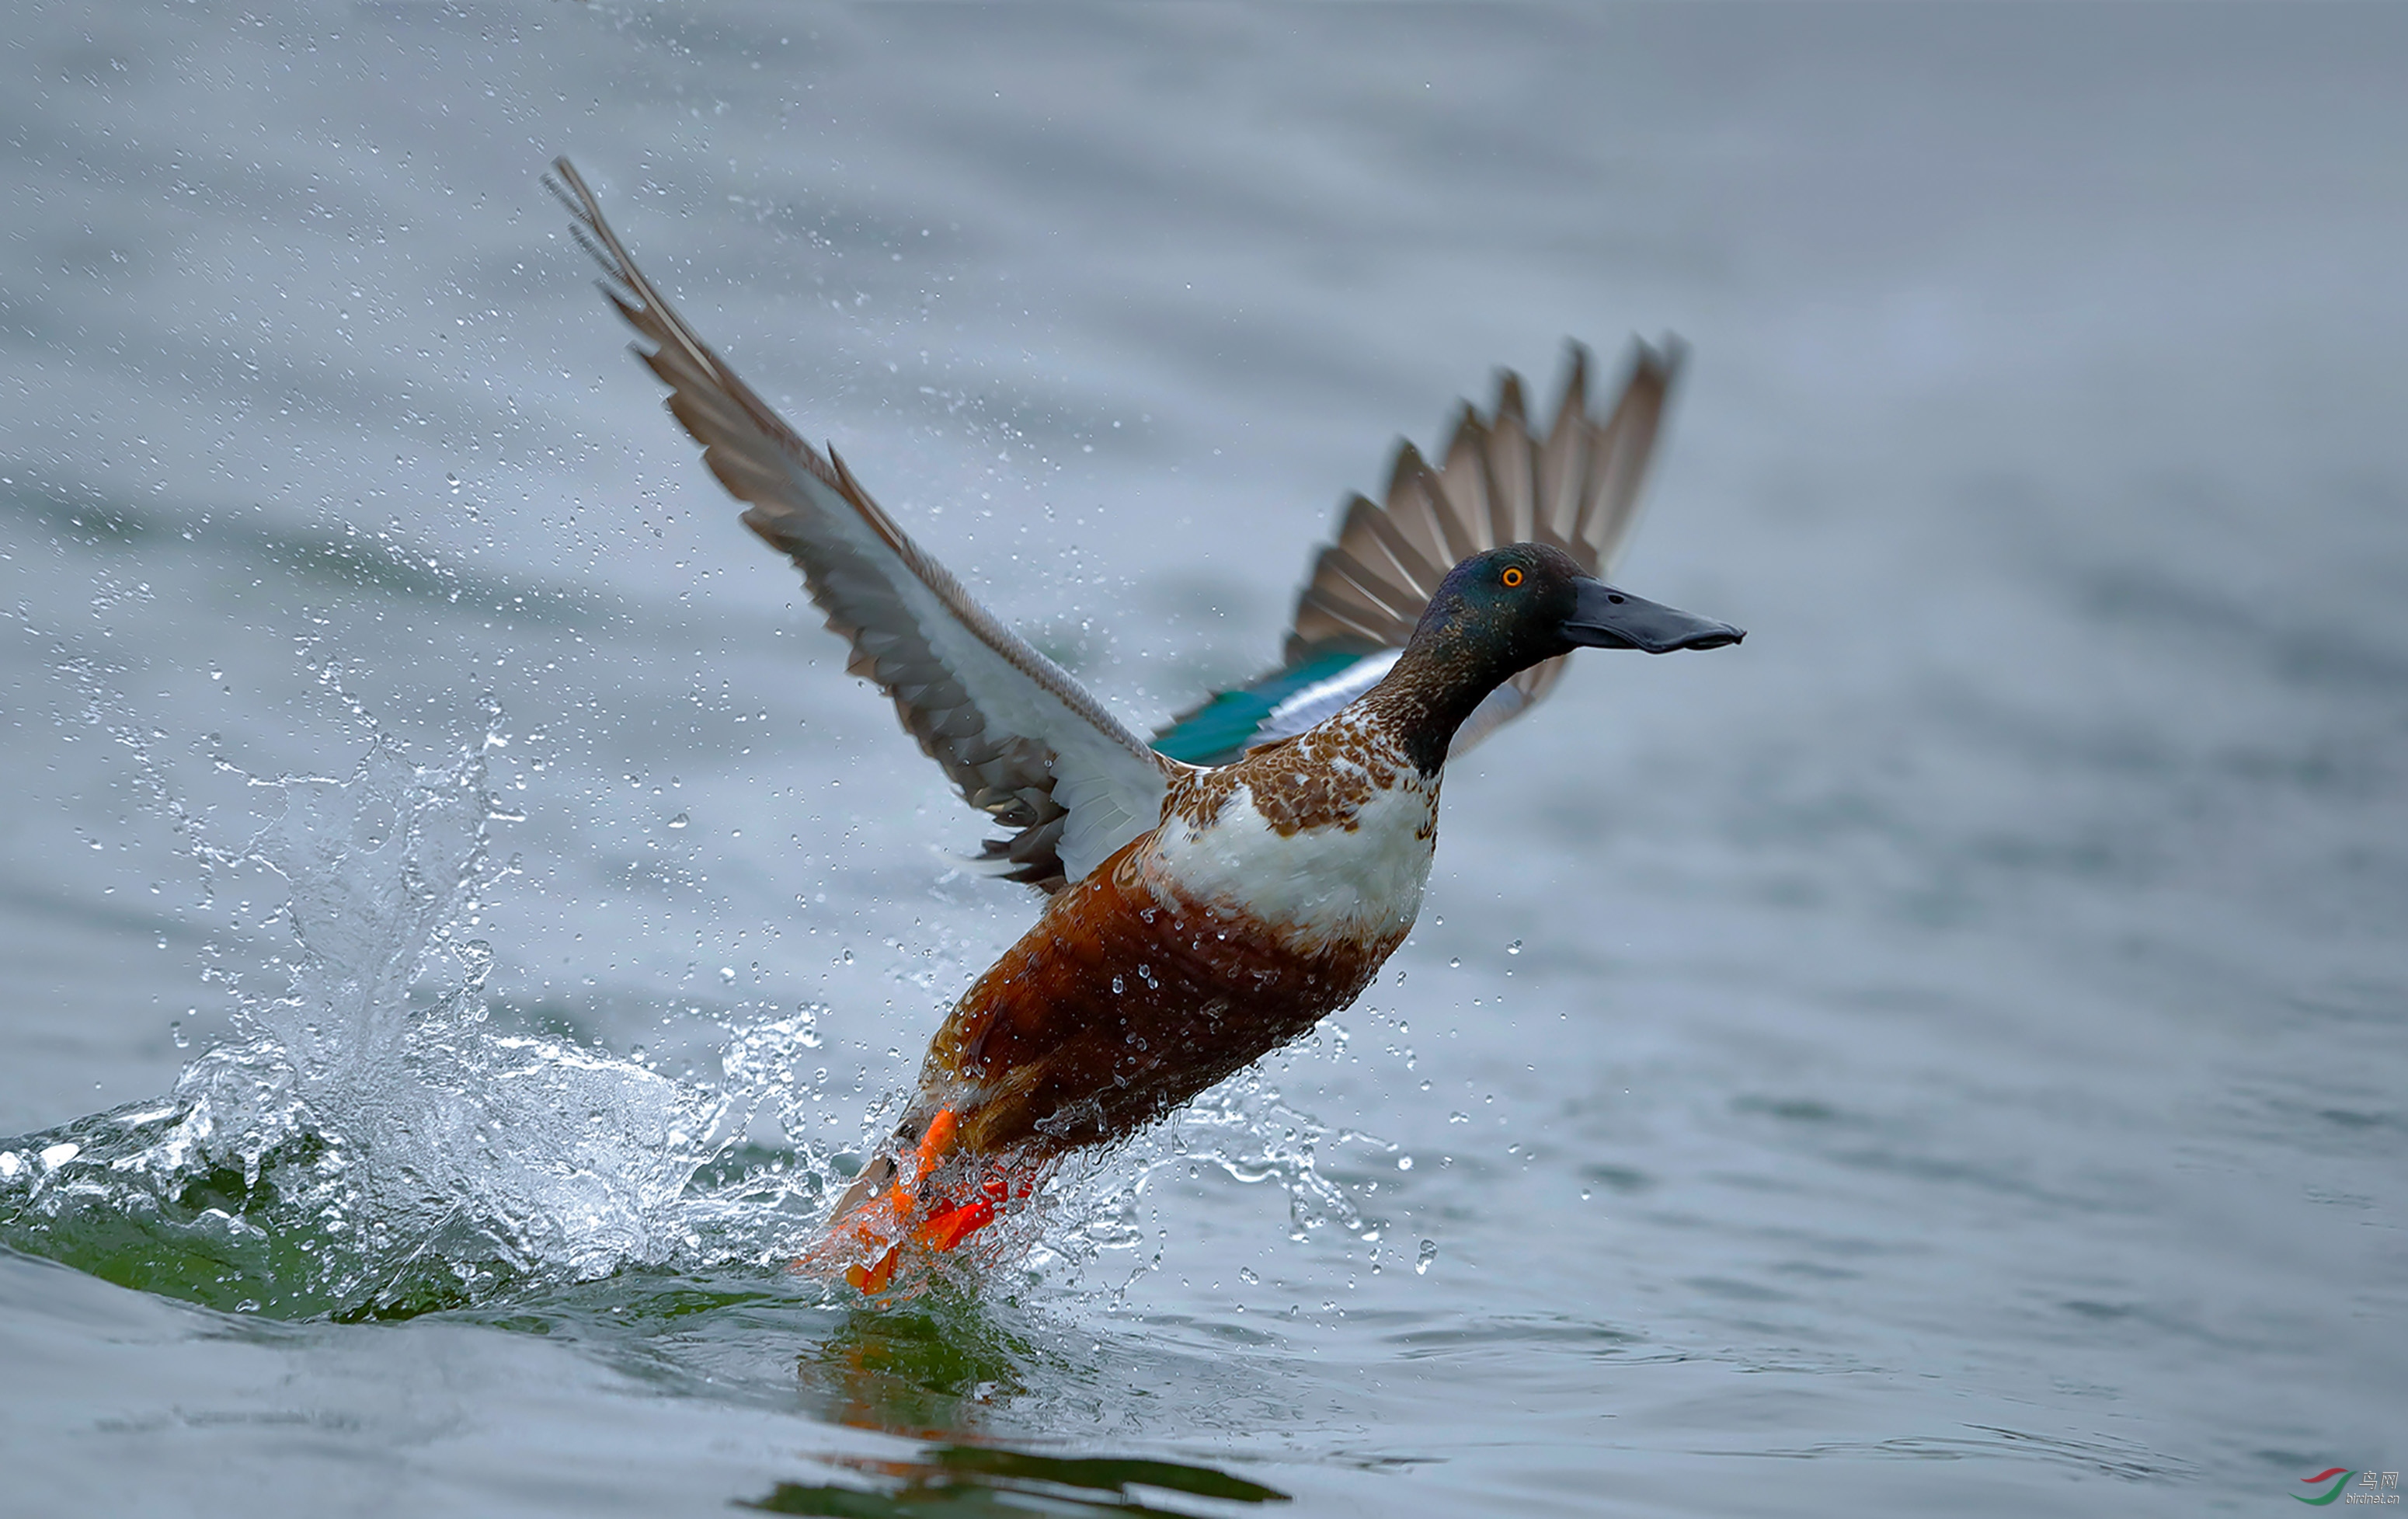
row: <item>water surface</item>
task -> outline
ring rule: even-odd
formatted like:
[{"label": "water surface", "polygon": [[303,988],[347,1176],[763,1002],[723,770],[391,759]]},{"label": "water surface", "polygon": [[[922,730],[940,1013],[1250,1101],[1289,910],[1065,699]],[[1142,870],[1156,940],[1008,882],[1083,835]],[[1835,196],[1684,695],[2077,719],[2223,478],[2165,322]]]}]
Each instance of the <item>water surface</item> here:
[{"label": "water surface", "polygon": [[[996,1505],[1332,1513],[2260,1512],[2315,1470],[2402,1466],[2408,666],[2403,23],[2367,9],[824,10],[763,6],[234,7],[22,11],[7,65],[0,551],[11,807],[0,830],[0,1130],[20,1171],[0,1181],[0,1451],[12,1511],[578,1512],[994,1512]],[[1140,722],[1267,661],[1330,509],[1508,364],[1551,392],[1563,338],[1678,331],[1695,351],[1629,582],[1752,628],[1745,649],[1703,658],[1585,657],[1544,710],[1454,770],[1423,924],[1362,1007],[1095,1178],[1024,1268],[898,1310],[859,1312],[775,1267],[951,996],[1030,920],[1029,899],[958,868],[976,829],[691,457],[536,180],[556,151],[575,155],[646,265],[724,351],[997,608]]]}]

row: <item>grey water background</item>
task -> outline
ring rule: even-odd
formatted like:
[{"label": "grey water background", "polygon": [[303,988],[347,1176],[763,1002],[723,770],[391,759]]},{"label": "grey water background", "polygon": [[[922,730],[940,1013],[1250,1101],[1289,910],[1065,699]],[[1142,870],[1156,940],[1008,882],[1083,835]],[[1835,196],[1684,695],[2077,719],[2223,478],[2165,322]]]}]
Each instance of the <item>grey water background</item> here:
[{"label": "grey water background", "polygon": [[262,803],[212,761],[257,775],[347,775],[377,725],[436,755],[503,709],[498,850],[521,868],[477,913],[499,1006],[605,1048],[707,1060],[715,1019],[824,1003],[832,1136],[902,1079],[944,1001],[1029,921],[1031,902],[955,868],[977,829],[731,512],[632,364],[536,175],[566,150],[688,317],[989,600],[1139,720],[1160,718],[1265,662],[1331,508],[1511,364],[1551,398],[1561,339],[1675,330],[1695,347],[1628,583],[1753,629],[1738,652],[1583,659],[1548,707],[1453,771],[1425,919],[1377,990],[1276,1075],[1292,1105],[1369,1137],[1324,1158],[1381,1234],[1290,1237],[1285,1196],[1211,1173],[1166,1178],[1140,1249],[1017,1290],[995,1375],[960,1387],[797,1374],[850,1332],[842,1315],[729,1311],[544,1334],[489,1316],[284,1326],[133,1293],[20,1253],[0,1254],[0,1511],[699,1513],[939,1439],[1216,1466],[1330,1513],[2262,1512],[2315,1469],[2401,1466],[2408,958],[2408,456],[2403,456],[2408,18],[2386,8],[827,9],[767,6],[14,7],[0,93],[0,575],[10,805],[0,815],[0,1134],[152,1096],[228,1025],[229,993],[201,975],[263,936],[270,900],[203,889],[144,774],[236,838]]}]

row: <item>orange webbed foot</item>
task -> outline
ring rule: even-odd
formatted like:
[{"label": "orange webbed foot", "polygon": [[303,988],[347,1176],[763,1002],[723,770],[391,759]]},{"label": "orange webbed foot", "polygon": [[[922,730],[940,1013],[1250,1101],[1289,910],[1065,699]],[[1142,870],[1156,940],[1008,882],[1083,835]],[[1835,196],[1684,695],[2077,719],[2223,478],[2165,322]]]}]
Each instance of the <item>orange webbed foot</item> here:
[{"label": "orange webbed foot", "polygon": [[[796,1269],[838,1273],[859,1292],[874,1297],[885,1292],[915,1259],[925,1264],[958,1248],[999,1219],[1010,1203],[1032,1197],[1042,1181],[1043,1163],[967,1154],[962,1150],[960,1114],[949,1107],[931,1116],[914,1148],[885,1163],[892,1172],[832,1223],[825,1237],[795,1264]],[[952,1161],[958,1169],[940,1190],[935,1183],[939,1170]]]},{"label": "orange webbed foot", "polygon": [[853,1287],[870,1297],[882,1293],[894,1282],[907,1244],[942,1254],[995,1219],[1004,1191],[992,1182],[984,1195],[963,1204],[924,1193],[935,1174],[958,1147],[960,1124],[957,1111],[946,1107],[930,1117],[918,1142],[884,1189],[863,1199],[831,1225],[827,1238],[794,1264],[798,1270],[833,1265],[835,1260],[852,1257],[840,1273]]},{"label": "orange webbed foot", "polygon": [[846,1267],[843,1274],[849,1283],[867,1296],[875,1296],[884,1291],[891,1283],[899,1260],[900,1245],[890,1247],[875,1266],[867,1268],[858,1264]]}]

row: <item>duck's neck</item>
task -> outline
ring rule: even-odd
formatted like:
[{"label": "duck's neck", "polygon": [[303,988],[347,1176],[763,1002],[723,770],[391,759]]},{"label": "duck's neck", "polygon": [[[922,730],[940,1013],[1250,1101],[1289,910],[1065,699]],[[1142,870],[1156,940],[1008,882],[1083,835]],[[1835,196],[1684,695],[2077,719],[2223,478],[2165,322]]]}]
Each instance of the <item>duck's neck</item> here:
[{"label": "duck's neck", "polygon": [[1515,672],[1478,650],[1459,645],[1441,650],[1440,641],[1417,634],[1384,678],[1362,699],[1366,714],[1398,740],[1410,761],[1425,775],[1435,776],[1440,772],[1455,732],[1493,690]]}]

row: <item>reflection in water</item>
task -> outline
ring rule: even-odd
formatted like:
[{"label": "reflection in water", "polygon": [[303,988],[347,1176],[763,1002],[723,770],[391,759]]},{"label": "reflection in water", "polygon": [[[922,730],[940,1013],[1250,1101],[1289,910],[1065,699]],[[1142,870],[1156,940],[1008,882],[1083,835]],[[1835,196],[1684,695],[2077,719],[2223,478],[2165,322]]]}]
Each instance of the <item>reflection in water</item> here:
[{"label": "reflection in water", "polygon": [[812,1344],[796,1363],[799,1381],[829,1422],[923,1438],[978,1430],[985,1411],[1028,1391],[1023,1373],[1042,1354],[1034,1342],[1003,1327],[972,1293],[948,1283],[904,1306],[853,1311],[834,1333]]},{"label": "reflection in water", "polygon": [[830,1422],[928,1440],[931,1445],[913,1460],[830,1457],[873,1485],[783,1483],[747,1506],[776,1512],[836,1515],[1066,1514],[1193,1512],[1192,1507],[1159,1508],[1142,1490],[1252,1504],[1288,1501],[1286,1493],[1216,1470],[1152,1459],[1104,1455],[1055,1456],[959,1441],[977,1435],[992,1417],[1039,1386],[1061,1386],[1080,1371],[1025,1330],[1011,1329],[971,1284],[948,1282],[905,1305],[856,1309],[797,1361],[798,1378],[817,1414]]},{"label": "reflection in water", "polygon": [[1140,1514],[1187,1512],[1192,1510],[1157,1507],[1135,1488],[1251,1504],[1289,1501],[1285,1493],[1210,1469],[1147,1459],[1100,1457],[1063,1458],[980,1446],[937,1445],[911,1461],[854,1460],[841,1463],[882,1484],[875,1488],[825,1484],[783,1483],[745,1506],[771,1512],[889,1519],[910,1515]]}]

